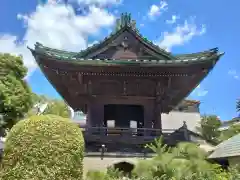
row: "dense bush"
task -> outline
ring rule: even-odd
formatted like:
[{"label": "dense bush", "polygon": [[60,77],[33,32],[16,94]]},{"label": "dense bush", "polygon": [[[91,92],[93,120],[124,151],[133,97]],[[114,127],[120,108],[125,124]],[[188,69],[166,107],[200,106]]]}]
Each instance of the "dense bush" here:
[{"label": "dense bush", "polygon": [[91,170],[87,172],[86,176],[86,180],[115,180],[122,179],[124,177],[124,173],[113,167],[109,167],[106,172],[103,172],[95,170]]},{"label": "dense bush", "polygon": [[78,127],[68,119],[53,115],[42,115],[40,116],[34,116],[19,122],[13,127],[7,136],[3,155],[1,179],[12,180],[52,180],[82,180],[83,171],[83,163],[82,165],[84,146],[84,140],[80,128]]},{"label": "dense bush", "polygon": [[[218,165],[209,163],[206,159],[206,153],[201,150],[197,145],[189,143],[180,143],[177,147],[173,148],[169,148],[165,145],[162,145],[161,139],[155,141],[155,143],[148,146],[150,148],[156,153],[156,156],[150,159],[142,160],[137,163],[132,173],[132,177],[127,179],[132,180],[194,180],[240,180],[240,174],[237,169],[225,171]],[[103,177],[109,177],[107,172],[106,174],[98,173],[96,171],[93,173],[89,173],[87,179],[90,180],[97,180]],[[120,178],[119,175],[113,179],[123,180],[128,178]]]}]

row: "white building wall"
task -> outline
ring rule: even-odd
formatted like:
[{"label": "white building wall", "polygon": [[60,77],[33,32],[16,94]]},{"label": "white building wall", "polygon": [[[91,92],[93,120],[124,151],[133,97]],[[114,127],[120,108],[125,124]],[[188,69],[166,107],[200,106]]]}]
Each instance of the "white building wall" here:
[{"label": "white building wall", "polygon": [[183,112],[173,111],[168,114],[162,114],[162,126],[163,130],[166,129],[177,129],[181,127],[185,121],[187,126],[190,131],[197,132],[196,126],[197,127],[201,126],[200,125],[201,118],[200,113],[194,112]]}]

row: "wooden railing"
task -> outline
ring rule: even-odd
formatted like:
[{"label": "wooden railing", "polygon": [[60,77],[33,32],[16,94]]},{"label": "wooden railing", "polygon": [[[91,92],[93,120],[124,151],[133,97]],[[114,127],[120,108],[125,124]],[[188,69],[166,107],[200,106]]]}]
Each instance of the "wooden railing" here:
[{"label": "wooden railing", "polygon": [[[84,133],[87,135],[97,135],[114,136],[159,136],[162,134],[163,130],[159,129],[147,128],[116,128],[98,127],[88,127],[84,129]],[[164,129],[164,132],[169,132],[169,133],[174,131],[174,129]]]},{"label": "wooden railing", "polygon": [[87,157],[102,157],[100,156],[109,157],[117,157],[115,158],[122,157],[139,157],[139,158],[143,157],[150,158],[156,155],[155,153],[143,153],[145,152],[139,153],[134,153],[118,152],[114,152],[116,153],[111,152],[107,152],[107,151],[103,153],[102,154],[101,149],[99,149],[99,152],[85,152],[84,156]]},{"label": "wooden railing", "polygon": [[179,141],[186,141],[187,139],[185,136],[185,129],[180,128],[176,130],[177,129],[164,129],[140,128],[117,128],[95,127],[89,127],[84,129],[83,130],[83,134],[86,142],[94,142],[102,144],[114,144],[119,143],[135,145],[144,144],[153,142],[155,138],[162,136],[163,136],[164,141],[171,145],[175,144]]}]

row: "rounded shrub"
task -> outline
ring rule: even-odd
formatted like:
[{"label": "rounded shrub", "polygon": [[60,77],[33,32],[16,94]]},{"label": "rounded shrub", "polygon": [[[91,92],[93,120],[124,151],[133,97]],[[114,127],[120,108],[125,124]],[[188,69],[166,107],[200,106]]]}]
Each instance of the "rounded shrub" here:
[{"label": "rounded shrub", "polygon": [[81,180],[83,175],[83,166],[84,140],[80,128],[68,119],[53,115],[42,115],[38,116],[33,116],[27,119],[18,122],[11,130],[8,134],[5,144],[2,165],[2,171],[0,177],[0,179],[13,180],[62,180]]}]

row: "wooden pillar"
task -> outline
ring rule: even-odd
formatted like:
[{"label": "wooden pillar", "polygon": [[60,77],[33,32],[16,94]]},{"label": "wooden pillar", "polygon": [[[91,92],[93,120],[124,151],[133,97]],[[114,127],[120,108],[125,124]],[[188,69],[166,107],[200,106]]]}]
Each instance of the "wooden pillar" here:
[{"label": "wooden pillar", "polygon": [[104,125],[104,104],[98,104],[98,120],[101,127],[105,126]]},{"label": "wooden pillar", "polygon": [[88,117],[90,121],[91,127],[96,127],[97,126],[96,117],[96,109],[94,104],[90,104],[92,105],[89,105],[89,111],[88,109],[89,112]]},{"label": "wooden pillar", "polygon": [[162,129],[161,124],[161,113],[159,113],[159,114],[156,118],[154,125],[154,129],[160,129],[161,130]]},{"label": "wooden pillar", "polygon": [[86,132],[84,132],[90,135],[95,131],[91,128],[94,126],[94,117],[92,115],[92,104],[88,104],[88,108],[86,116],[86,125],[85,129],[86,127]]},{"label": "wooden pillar", "polygon": [[91,118],[93,115],[94,119],[94,123],[96,127],[103,127],[104,113],[104,109],[103,104],[97,103],[96,103],[92,105]]},{"label": "wooden pillar", "polygon": [[[162,103],[163,97],[165,93],[165,87],[166,86],[162,85],[161,81],[158,81],[156,85],[156,92],[155,109],[155,114],[154,125],[154,129],[158,130],[156,135],[161,135],[162,131],[162,124],[161,117],[162,107]],[[168,83],[169,84],[170,80]]]},{"label": "wooden pillar", "polygon": [[157,131],[157,135],[161,135],[162,131],[162,127],[161,112],[161,104],[157,103],[159,104],[156,104],[155,110],[155,114],[154,129],[158,130]]},{"label": "wooden pillar", "polygon": [[148,104],[149,105],[145,105],[144,108],[144,127],[145,129],[144,136],[150,136],[151,134],[151,130],[149,129],[152,129],[152,121],[154,117],[152,111],[153,113],[153,106]]},{"label": "wooden pillar", "polygon": [[88,103],[88,108],[86,116],[86,127],[91,127],[92,126],[91,113],[91,107]]}]

